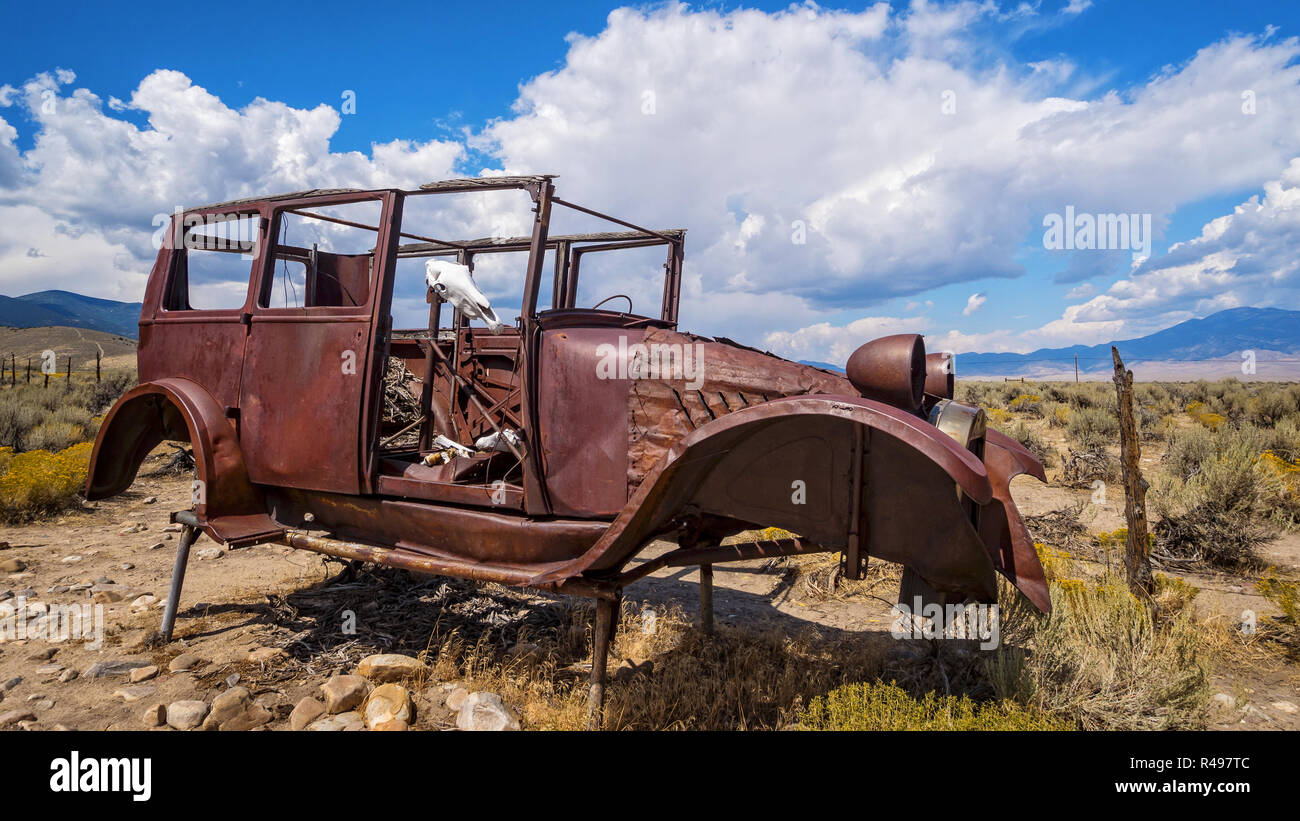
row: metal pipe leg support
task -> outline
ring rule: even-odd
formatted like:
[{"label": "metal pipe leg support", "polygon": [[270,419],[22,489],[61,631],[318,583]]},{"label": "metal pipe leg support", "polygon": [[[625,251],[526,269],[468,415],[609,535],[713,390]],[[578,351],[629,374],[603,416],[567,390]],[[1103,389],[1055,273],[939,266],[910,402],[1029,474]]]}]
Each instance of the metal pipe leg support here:
[{"label": "metal pipe leg support", "polygon": [[174,625],[185,575],[190,548],[200,532],[198,528],[188,524],[184,526],[180,537],[176,555],[170,589],[163,616],[162,631],[162,638],[164,643],[169,643],[172,639]]},{"label": "metal pipe leg support", "polygon": [[607,678],[608,656],[616,630],[621,603],[621,596],[617,596],[612,599],[596,599],[595,629],[589,699],[589,729],[598,730],[603,728],[605,693]]}]

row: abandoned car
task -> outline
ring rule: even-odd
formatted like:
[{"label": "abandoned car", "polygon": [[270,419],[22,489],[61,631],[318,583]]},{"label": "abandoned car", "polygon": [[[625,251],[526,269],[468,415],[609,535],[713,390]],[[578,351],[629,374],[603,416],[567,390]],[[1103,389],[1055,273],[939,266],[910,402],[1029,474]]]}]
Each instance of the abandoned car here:
[{"label": "abandoned car", "polygon": [[[192,509],[172,514],[184,527],[163,626],[170,639],[189,548],[200,531],[234,549],[272,541],[345,559],[595,598],[597,602],[591,704],[598,721],[603,700],[606,660],[623,588],[663,566],[701,566],[702,619],[711,620],[711,568],[715,563],[816,552],[840,552],[844,576],[859,578],[871,556],[905,565],[901,596],[941,602],[994,602],[999,572],[1043,611],[1050,607],[1043,571],[1009,492],[1010,480],[1023,472],[1044,479],[1042,465],[1018,443],[986,427],[982,409],[954,402],[951,358],[926,352],[920,336],[898,335],[863,343],[840,373],[793,362],[731,341],[677,330],[686,231],[649,229],[558,198],[551,175],[445,180],[410,190],[317,190],[222,203],[177,213],[165,234],[144,295],[138,349],[139,384],[110,409],[95,443],[86,497],[107,498],[129,488],[144,458],[165,439],[191,444],[196,464]],[[455,226],[482,226],[490,209],[477,201],[504,194],[524,202],[517,236],[503,231],[479,240],[432,235],[421,215]],[[659,303],[636,313],[631,294],[607,294],[603,283],[631,254],[654,254],[652,282],[634,294]],[[521,281],[517,319],[501,319],[475,282]],[[550,230],[560,211],[607,230],[567,234]],[[395,330],[393,315],[419,301],[420,328]],[[768,528],[782,537],[722,544],[724,538]],[[637,556],[659,538],[677,545],[646,560]]]}]

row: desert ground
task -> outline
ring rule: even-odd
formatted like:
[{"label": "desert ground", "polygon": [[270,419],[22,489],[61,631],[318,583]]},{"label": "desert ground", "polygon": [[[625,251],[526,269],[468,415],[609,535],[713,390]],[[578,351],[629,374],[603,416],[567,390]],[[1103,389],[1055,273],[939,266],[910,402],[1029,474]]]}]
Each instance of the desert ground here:
[{"label": "desert ground", "polygon": [[[174,641],[163,645],[158,633],[179,535],[168,514],[189,507],[189,476],[161,472],[174,450],[164,444],[147,460],[135,485],[119,497],[0,527],[0,608],[21,604],[30,620],[58,605],[101,604],[105,615],[102,647],[75,640],[0,637],[0,723],[7,729],[47,730],[312,729],[578,729],[585,726],[592,611],[581,600],[368,567],[353,568],[277,544],[232,550],[200,537],[191,553]],[[892,682],[911,694],[993,701],[1001,695],[978,652],[955,643],[896,640],[889,633],[900,568],[875,561],[866,581],[839,580],[833,556],[720,565],[715,572],[716,634],[706,637],[698,627],[697,570],[661,570],[626,589],[605,727],[612,729],[782,729],[812,726],[808,705],[853,682]],[[1048,715],[1035,706],[1026,726],[1071,727],[1200,727],[1210,729],[1300,729],[1300,665],[1291,649],[1240,627],[1247,612],[1270,624],[1284,615],[1257,587],[1266,571],[1287,580],[1300,577],[1300,537],[1294,528],[1270,525],[1254,568],[1226,569],[1202,562],[1156,569],[1188,592],[1175,617],[1196,643],[1205,678],[1176,709],[1137,682],[1122,694],[1072,693],[1086,719]],[[1113,559],[1102,554],[1123,522],[1123,494],[1115,482],[1105,499],[1092,486],[1065,478],[1074,431],[1014,410],[991,414],[994,422],[1048,454],[1049,484],[1018,476],[1012,490],[1036,540],[1054,543],[1072,568],[1062,587],[1101,577]],[[1143,472],[1152,478],[1161,471],[1168,439],[1144,442]],[[1062,682],[1088,681],[1090,661],[1078,661]],[[1059,520],[1076,523],[1072,544],[1059,541]],[[1140,679],[1140,662],[1124,657],[1114,664]],[[1025,703],[1053,704],[1056,693],[1040,693]],[[1198,427],[1179,416],[1167,425]],[[672,546],[653,545],[646,559]]]}]

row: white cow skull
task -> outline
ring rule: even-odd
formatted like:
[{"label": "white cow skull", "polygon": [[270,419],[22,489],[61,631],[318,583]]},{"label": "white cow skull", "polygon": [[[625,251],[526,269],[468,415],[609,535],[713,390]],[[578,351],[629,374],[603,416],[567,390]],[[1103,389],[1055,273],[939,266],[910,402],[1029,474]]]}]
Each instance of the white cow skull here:
[{"label": "white cow skull", "polygon": [[448,261],[430,259],[426,263],[426,283],[439,297],[450,302],[464,317],[482,319],[493,333],[501,333],[505,326],[499,319],[491,307],[490,302],[476,286],[468,266]]}]

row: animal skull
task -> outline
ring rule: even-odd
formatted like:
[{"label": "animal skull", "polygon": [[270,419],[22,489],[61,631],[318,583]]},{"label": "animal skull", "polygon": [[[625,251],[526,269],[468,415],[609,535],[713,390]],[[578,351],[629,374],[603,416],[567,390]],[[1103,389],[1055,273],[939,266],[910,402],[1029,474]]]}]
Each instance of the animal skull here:
[{"label": "animal skull", "polygon": [[491,307],[490,302],[476,286],[468,266],[448,261],[430,259],[426,263],[426,282],[429,288],[435,291],[441,298],[450,302],[464,317],[483,319],[493,333],[501,333],[505,326],[499,319]]}]

